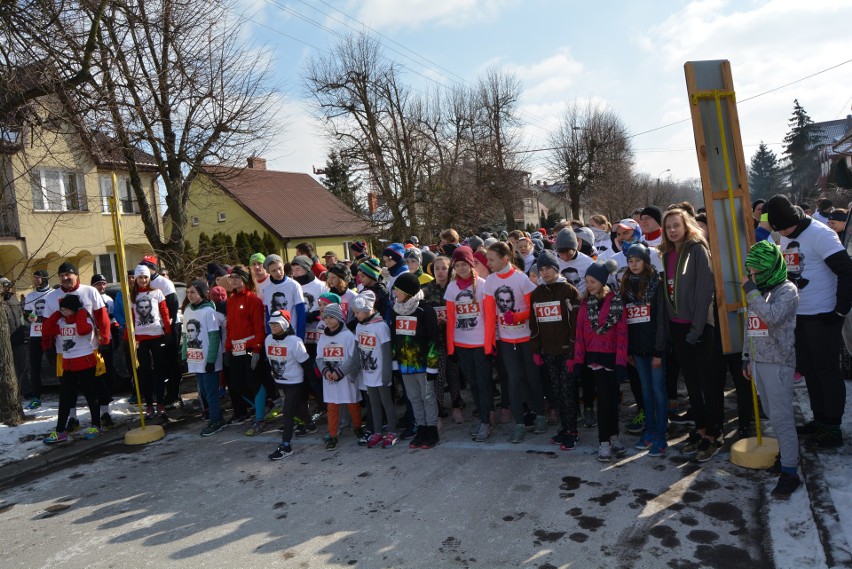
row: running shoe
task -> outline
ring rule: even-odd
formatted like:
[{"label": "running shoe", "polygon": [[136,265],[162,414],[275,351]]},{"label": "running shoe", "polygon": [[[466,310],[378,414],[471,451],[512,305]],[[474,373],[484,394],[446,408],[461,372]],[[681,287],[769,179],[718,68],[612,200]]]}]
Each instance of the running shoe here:
[{"label": "running shoe", "polygon": [[547,431],[547,417],[543,415],[539,415],[535,417],[533,429],[533,434],[541,434]]},{"label": "running shoe", "polygon": [[73,433],[80,429],[80,423],[78,419],[74,417],[70,417],[67,422],[66,427],[66,433]]},{"label": "running shoe", "polygon": [[115,424],[109,413],[103,413],[100,418],[101,422],[101,427],[104,429],[109,429],[114,428]]},{"label": "running shoe", "polygon": [[368,438],[366,444],[366,448],[374,448],[380,445],[384,439],[384,436],[380,433],[372,433]]},{"label": "running shoe", "polygon": [[801,480],[797,474],[788,474],[782,472],[775,487],[771,492],[771,496],[775,498],[784,499],[788,498],[801,484]]},{"label": "running shoe", "polygon": [[600,442],[599,446],[598,457],[598,461],[606,463],[611,462],[612,458],[612,455],[610,443],[605,441],[606,442]]},{"label": "running shoe", "polygon": [[510,438],[510,442],[516,444],[523,442],[524,438],[525,438],[526,428],[524,424],[517,424],[514,428],[512,435]]},{"label": "running shoe", "polygon": [[255,420],[249,427],[245,432],[245,436],[253,436],[263,432],[267,430],[266,422],[260,421]]},{"label": "running shoe", "polygon": [[54,431],[49,435],[43,439],[43,443],[48,445],[66,442],[70,439],[68,435],[65,431],[60,433]]},{"label": "running shoe", "polygon": [[612,454],[620,458],[626,454],[626,449],[617,436],[610,437],[610,446]]},{"label": "running shoe", "polygon": [[92,426],[86,430],[83,436],[86,440],[90,440],[96,438],[101,435],[101,429],[97,427]]},{"label": "running shoe", "polygon": [[268,458],[274,461],[281,460],[288,457],[293,455],[294,451],[289,443],[280,443],[274,452],[269,455]]},{"label": "running shoe", "polygon": [[709,460],[718,453],[721,446],[720,440],[712,442],[708,439],[702,437],[702,439],[699,443],[695,458],[699,462],[705,462]]},{"label": "running shoe", "polygon": [[564,433],[560,447],[561,450],[566,451],[574,450],[575,449],[579,439],[579,436],[577,432],[569,432]]},{"label": "running shoe", "polygon": [[329,438],[326,442],[326,443],[325,447],[327,451],[333,451],[337,449],[338,443],[338,438],[336,437],[329,437]]},{"label": "running shoe", "polygon": [[634,434],[640,434],[644,431],[646,419],[644,410],[640,410],[633,420],[626,425],[625,429],[627,433]]},{"label": "running shoe", "polygon": [[485,442],[489,438],[493,431],[493,427],[491,424],[481,423],[480,422],[479,427],[477,434],[475,438],[475,442]]},{"label": "running shoe", "polygon": [[384,437],[382,444],[383,449],[391,448],[398,442],[399,438],[396,433],[388,432]]},{"label": "running shoe", "polygon": [[41,399],[38,397],[33,397],[29,403],[26,407],[27,410],[35,410],[41,407],[42,405]]},{"label": "running shoe", "polygon": [[226,425],[226,423],[222,421],[215,422],[209,422],[208,424],[200,433],[202,437],[209,437],[223,429]]},{"label": "running shoe", "polygon": [[681,454],[689,456],[694,455],[697,453],[700,444],[703,439],[696,431],[692,431],[683,445],[680,450]]},{"label": "running shoe", "polygon": [[583,414],[583,421],[585,427],[589,428],[596,427],[597,423],[596,415],[593,407],[585,407]]}]

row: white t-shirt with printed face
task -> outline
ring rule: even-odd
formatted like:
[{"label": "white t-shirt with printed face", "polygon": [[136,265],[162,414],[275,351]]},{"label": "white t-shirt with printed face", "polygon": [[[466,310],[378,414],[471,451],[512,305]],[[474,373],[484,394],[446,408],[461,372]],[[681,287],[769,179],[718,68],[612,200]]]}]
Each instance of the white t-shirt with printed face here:
[{"label": "white t-shirt with printed face", "polygon": [[565,261],[557,255],[560,273],[568,282],[576,287],[582,296],[586,291],[585,278],[586,271],[590,265],[595,262],[592,258],[578,251],[573,259],[569,261]]},{"label": "white t-shirt with printed face", "polygon": [[45,317],[46,297],[52,290],[48,289],[43,291],[33,291],[26,295],[23,307],[26,318],[31,313],[36,315],[36,321],[30,323],[30,337],[41,337],[42,333],[42,325]]},{"label": "white t-shirt with printed face", "polygon": [[485,341],[485,324],[483,306],[485,295],[485,280],[480,277],[476,277],[476,297],[474,298],[473,285],[464,290],[460,289],[455,278],[448,285],[444,297],[445,301],[454,303],[455,327],[453,331],[453,337],[455,345],[476,346],[483,346]]},{"label": "white t-shirt with printed face", "polygon": [[[206,373],[207,356],[210,350],[209,339],[209,332],[219,330],[220,325],[214,309],[209,306],[205,306],[196,311],[189,304],[184,311],[183,333],[186,337],[187,355],[187,365],[189,373]],[[224,341],[220,330],[220,341],[215,362],[215,371],[220,371],[222,367],[222,357]]]},{"label": "white t-shirt with printed face", "polygon": [[781,236],[781,247],[788,270],[788,277],[798,286],[799,300],[797,315],[812,315],[834,311],[836,305],[837,277],[825,263],[825,259],[844,249],[836,233],[824,224],[812,221],[806,229],[794,239]]},{"label": "white t-shirt with printed face", "polygon": [[323,398],[326,403],[346,404],[359,402],[361,398],[358,386],[357,378],[348,375],[336,382],[325,379],[324,372],[328,369],[333,370],[338,369],[341,364],[353,356],[357,357],[356,352],[357,348],[355,335],[345,328],[333,336],[323,333],[317,344],[317,359],[322,358],[324,364],[320,366],[320,372],[323,378]]},{"label": "white t-shirt with printed face", "polygon": [[391,342],[390,327],[381,319],[365,324],[360,322],[356,327],[355,334],[361,361],[361,382],[364,387],[382,387],[383,367],[382,345]]},{"label": "white t-shirt with printed face", "polygon": [[161,291],[157,289],[151,289],[146,291],[137,293],[136,299],[131,305],[134,321],[134,331],[136,336],[158,336],[163,335],[165,330],[160,311],[160,303],[165,301],[165,297]]},{"label": "white t-shirt with printed face", "polygon": [[276,340],[270,333],[265,340],[265,350],[270,366],[273,379],[277,384],[292,385],[303,383],[304,373],[301,366],[309,357],[304,344],[300,338],[294,334],[288,334],[283,340]]},{"label": "white t-shirt with printed face", "polygon": [[525,340],[529,338],[530,331],[528,322],[508,324],[503,318],[503,314],[508,311],[515,312],[521,312],[526,311],[530,308],[526,297],[534,290],[535,286],[528,277],[518,270],[514,271],[508,278],[502,278],[496,273],[489,275],[484,286],[484,295],[493,297],[496,306],[497,316],[497,327],[498,337],[502,340]]},{"label": "white t-shirt with printed face", "polygon": [[273,283],[269,277],[263,282],[269,282],[263,288],[259,295],[266,309],[266,317],[278,310],[288,310],[294,317],[294,310],[297,305],[305,303],[301,285],[292,278],[286,278],[282,283]]},{"label": "white t-shirt with printed face", "polygon": [[[45,297],[45,302],[43,315],[46,320],[48,318],[59,310],[59,301],[67,295],[74,295],[79,297],[83,307],[92,315],[98,310],[105,307],[101,294],[93,287],[86,285],[79,285],[76,290],[69,292],[65,292],[61,287],[51,290]],[[92,346],[96,347],[98,343],[97,337],[93,330],[92,339]]]},{"label": "white t-shirt with printed face", "polygon": [[62,355],[65,359],[71,359],[86,356],[93,353],[97,342],[95,337],[94,328],[87,336],[82,336],[77,333],[76,322],[68,323],[64,318],[60,318],[58,322],[60,331],[55,340],[55,345],[57,353]]},{"label": "white t-shirt with printed face", "polygon": [[[318,300],[323,293],[328,292],[328,288],[325,282],[315,278],[305,285],[302,285],[302,289],[306,307],[306,312],[311,313],[319,310]],[[306,324],[306,334],[305,343],[312,344],[316,344],[321,332],[318,328],[320,320]]]}]

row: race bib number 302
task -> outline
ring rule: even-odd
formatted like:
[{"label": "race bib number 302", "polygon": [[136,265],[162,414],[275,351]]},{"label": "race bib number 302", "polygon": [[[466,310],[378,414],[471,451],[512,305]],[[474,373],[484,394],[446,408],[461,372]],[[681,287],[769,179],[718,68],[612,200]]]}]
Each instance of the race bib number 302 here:
[{"label": "race bib number 302", "polygon": [[550,302],[534,303],[534,308],[537,320],[540,322],[554,322],[562,320],[561,305],[560,301],[552,301]]},{"label": "race bib number 302", "polygon": [[410,316],[397,316],[395,330],[398,335],[411,336],[416,335],[417,325],[417,318]]},{"label": "race bib number 302", "polygon": [[650,305],[646,304],[637,305],[635,304],[627,304],[627,316],[628,324],[632,324],[648,322],[650,321],[651,310]]}]

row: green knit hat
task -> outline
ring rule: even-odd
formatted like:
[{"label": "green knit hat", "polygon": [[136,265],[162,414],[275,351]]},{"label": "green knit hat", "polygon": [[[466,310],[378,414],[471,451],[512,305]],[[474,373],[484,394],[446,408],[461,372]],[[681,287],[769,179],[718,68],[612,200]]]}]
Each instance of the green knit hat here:
[{"label": "green knit hat", "polygon": [[787,270],[781,250],[777,245],[768,240],[762,240],[754,244],[749,251],[746,258],[746,266],[756,270],[755,283],[761,292],[765,292],[783,283],[787,278]]},{"label": "green knit hat", "polygon": [[252,255],[251,255],[249,259],[249,263],[250,265],[256,262],[263,264],[267,256],[262,253],[258,252],[257,252]]}]

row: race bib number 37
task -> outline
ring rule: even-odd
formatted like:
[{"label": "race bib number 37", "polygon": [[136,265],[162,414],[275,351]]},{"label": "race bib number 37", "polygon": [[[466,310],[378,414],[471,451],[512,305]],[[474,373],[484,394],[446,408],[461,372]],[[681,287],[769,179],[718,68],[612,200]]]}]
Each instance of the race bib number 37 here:
[{"label": "race bib number 37", "polygon": [[558,301],[553,301],[551,302],[535,303],[534,308],[537,320],[540,322],[554,322],[562,320],[561,307],[561,303]]},{"label": "race bib number 37", "polygon": [[631,304],[627,304],[627,316],[628,324],[632,324],[648,322],[650,321],[650,316],[651,312],[650,305],[646,304],[639,305]]}]

